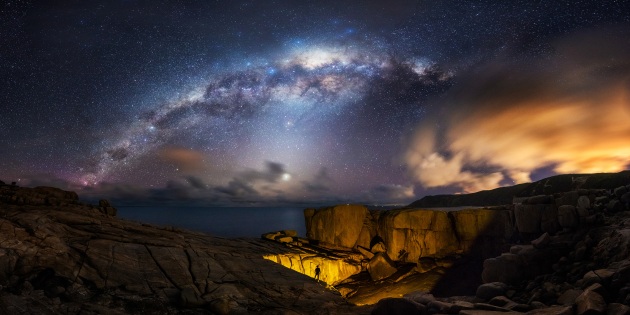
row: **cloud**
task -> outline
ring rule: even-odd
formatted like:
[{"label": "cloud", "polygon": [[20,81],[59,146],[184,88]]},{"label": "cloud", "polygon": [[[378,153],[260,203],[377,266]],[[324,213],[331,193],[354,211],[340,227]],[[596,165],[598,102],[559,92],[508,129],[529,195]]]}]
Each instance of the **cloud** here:
[{"label": "cloud", "polygon": [[330,192],[330,187],[335,181],[329,176],[327,168],[322,167],[314,177],[311,181],[302,181],[303,189],[309,193],[319,194],[326,193]]},{"label": "cloud", "polygon": [[259,195],[258,190],[254,189],[252,183],[245,181],[241,178],[234,178],[225,186],[219,186],[215,188],[216,191],[234,197],[253,197]]},{"label": "cloud", "polygon": [[415,198],[414,187],[412,184],[407,186],[392,184],[382,184],[376,186],[365,192],[361,198],[362,199],[369,202],[386,203],[407,203]]},{"label": "cloud", "polygon": [[[405,155],[405,161],[415,179],[425,187],[456,186],[467,192],[498,187],[502,181],[528,182],[533,171],[550,165],[556,173],[620,172],[630,166],[630,50],[626,32],[608,32],[608,38],[598,33],[578,34],[553,43],[556,50],[555,57],[538,63],[493,63],[487,64],[459,80],[460,84],[443,99],[434,104],[442,110],[422,122],[419,129],[410,142]],[[438,120],[445,121],[437,125]]]},{"label": "cloud", "polygon": [[197,172],[201,171],[205,169],[205,164],[204,162],[205,156],[202,152],[183,148],[171,147],[165,147],[167,148],[162,148],[158,154],[161,159],[169,163],[173,164],[182,171],[187,172]]},{"label": "cloud", "polygon": [[257,197],[262,193],[254,186],[259,183],[277,183],[287,172],[284,165],[280,163],[267,161],[263,170],[256,170],[252,169],[244,171],[238,174],[225,186],[219,186],[215,187],[215,191],[235,197],[245,197],[249,198],[253,197]]}]

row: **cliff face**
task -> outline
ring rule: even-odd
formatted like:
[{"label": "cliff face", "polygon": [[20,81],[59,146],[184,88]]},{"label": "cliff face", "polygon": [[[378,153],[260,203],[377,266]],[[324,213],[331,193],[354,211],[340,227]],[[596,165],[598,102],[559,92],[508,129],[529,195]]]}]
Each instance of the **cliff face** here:
[{"label": "cliff face", "polygon": [[[501,296],[509,286],[516,304],[503,295],[501,305],[509,305],[520,312],[555,303],[571,306],[584,307],[575,297],[581,293],[589,295],[604,286],[612,292],[606,302],[615,301],[630,305],[630,269],[628,245],[630,241],[630,184],[629,180],[613,189],[577,189],[566,192],[514,198],[514,203],[503,207],[485,208],[459,208],[448,211],[436,209],[399,209],[380,212],[369,211],[357,221],[363,224],[362,232],[355,238],[346,239],[345,244],[355,244],[353,249],[365,256],[361,263],[369,275],[357,275],[341,282],[336,288],[354,304],[372,304],[389,297],[394,297],[420,289],[440,295],[472,295],[477,293],[477,298],[488,301],[497,295],[486,294],[489,289]],[[321,235],[326,232],[327,221],[321,221],[318,235],[321,239],[334,240]],[[368,247],[361,240],[364,231],[372,238]],[[307,228],[309,220],[318,211],[306,210]],[[423,298],[421,303],[428,307],[438,307],[427,300]],[[338,242],[325,246],[342,248],[343,244]],[[485,305],[473,306],[486,310]],[[458,313],[451,308],[447,313]],[[573,300],[566,298],[575,293]],[[513,310],[507,306],[502,311]]]},{"label": "cliff face", "polygon": [[406,209],[388,211],[382,214],[379,220],[378,229],[379,235],[383,238],[388,255],[393,259],[414,262],[420,257],[440,255],[445,255],[456,251],[458,242],[453,225],[450,220],[447,212],[416,209]]},{"label": "cliff face", "polygon": [[176,314],[190,308],[217,314],[276,312],[291,310],[302,313],[321,313],[331,309],[336,313],[361,313],[361,309],[349,306],[343,299],[312,279],[264,259],[264,255],[285,254],[288,250],[280,244],[254,239],[226,239],[169,228],[163,228],[121,220],[108,214],[104,209],[112,205],[96,206],[81,204],[74,193],[45,188],[32,189],[0,185],[0,314],[102,314],[131,313]]},{"label": "cliff face", "polygon": [[[342,247],[364,247],[371,250],[376,240],[383,240],[383,249],[392,260],[405,262],[416,263],[423,257],[439,259],[464,253],[478,257],[490,257],[508,249],[511,241],[527,242],[546,232],[552,235],[564,230],[571,230],[588,224],[596,219],[590,210],[597,207],[612,211],[621,211],[628,207],[630,196],[625,186],[620,186],[614,193],[618,200],[609,198],[607,189],[582,189],[551,195],[541,195],[518,199],[518,203],[501,208],[486,209],[482,208],[456,209],[449,211],[433,209],[402,209],[386,211],[376,215],[358,206],[331,208],[316,211],[307,209],[307,231],[310,238]],[[339,238],[338,228],[328,229],[329,226],[338,226],[351,227],[352,233],[345,233],[343,238]],[[368,247],[366,239],[372,239]],[[317,223],[313,224],[315,217]]]},{"label": "cliff face", "polygon": [[[382,239],[388,256],[393,260],[416,263],[420,257],[433,257],[440,258],[473,250],[473,244],[476,250],[496,254],[505,247],[516,231],[513,218],[513,211],[502,209],[459,209],[455,211],[451,211],[428,209],[400,209],[381,212],[378,216],[362,209],[353,214],[355,222],[350,222],[343,208],[337,208],[338,217],[331,214],[330,208],[320,210],[328,215],[318,217],[316,232],[312,221],[307,226],[307,235],[312,239],[350,248],[356,245],[370,249],[374,239]],[[356,225],[352,228],[356,231],[362,225],[362,233],[347,233],[343,243],[333,236],[326,227],[333,225],[339,225],[343,221],[343,226]],[[311,210],[307,210],[305,215],[308,223]],[[359,209],[356,205],[353,209]],[[319,212],[315,212],[314,218]],[[363,214],[362,218],[357,214]]]},{"label": "cliff face", "polygon": [[339,205],[333,207],[323,208],[318,210],[310,209],[305,210],[305,217],[307,228],[307,237],[311,239],[317,240],[349,248],[352,248],[357,242],[363,228],[364,219],[367,215],[368,211],[366,207],[361,205]]}]

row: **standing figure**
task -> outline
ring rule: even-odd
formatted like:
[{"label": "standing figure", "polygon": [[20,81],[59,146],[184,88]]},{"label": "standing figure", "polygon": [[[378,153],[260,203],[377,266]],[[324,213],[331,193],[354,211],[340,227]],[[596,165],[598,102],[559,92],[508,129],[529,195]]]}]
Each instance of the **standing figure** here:
[{"label": "standing figure", "polygon": [[317,265],[315,269],[315,279],[319,280],[317,281],[319,282],[320,277],[320,273],[321,271],[319,265]]}]

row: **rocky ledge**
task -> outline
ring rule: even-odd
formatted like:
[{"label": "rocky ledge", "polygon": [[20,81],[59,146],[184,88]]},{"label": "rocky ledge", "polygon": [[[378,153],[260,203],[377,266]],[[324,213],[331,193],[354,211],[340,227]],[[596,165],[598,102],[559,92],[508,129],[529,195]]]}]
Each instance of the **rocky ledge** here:
[{"label": "rocky ledge", "polygon": [[103,200],[97,205],[82,204],[75,193],[48,187],[26,188],[8,185],[0,185],[0,314],[252,314],[344,314],[369,313],[370,309],[350,305],[342,297],[311,278],[264,259],[264,255],[286,253],[287,249],[282,244],[254,239],[226,239],[166,227],[159,227],[122,220],[115,217],[115,208]]}]

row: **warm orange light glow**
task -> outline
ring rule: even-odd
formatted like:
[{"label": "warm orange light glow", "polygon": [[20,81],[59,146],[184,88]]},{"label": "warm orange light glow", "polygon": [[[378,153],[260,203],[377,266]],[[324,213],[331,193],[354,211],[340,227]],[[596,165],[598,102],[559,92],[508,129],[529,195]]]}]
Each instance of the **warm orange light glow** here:
[{"label": "warm orange light glow", "polygon": [[425,187],[457,186],[466,192],[495,188],[506,179],[516,183],[528,182],[533,171],[550,167],[557,173],[579,173],[618,172],[630,167],[630,68],[628,64],[628,45],[610,32],[598,30],[572,34],[550,43],[555,53],[544,60],[523,60],[519,61],[495,60],[480,65],[466,74],[461,74],[456,86],[432,104],[436,111],[419,124],[419,129],[409,143],[404,158],[414,177]]},{"label": "warm orange light glow", "polygon": [[361,266],[355,261],[348,261],[344,259],[332,257],[326,257],[321,255],[302,253],[283,253],[281,254],[269,254],[263,255],[263,258],[279,264],[283,266],[311,277],[315,279],[315,269],[318,265],[321,271],[319,280],[324,282],[329,285],[334,285],[343,280],[361,271]]},{"label": "warm orange light glow", "polygon": [[630,163],[630,100],[625,87],[611,87],[600,94],[584,99],[539,99],[534,102],[524,102],[499,107],[487,106],[475,111],[453,114],[445,134],[446,149],[454,155],[449,159],[437,152],[435,130],[426,129],[418,133],[405,158],[418,180],[427,187],[458,185],[468,192],[498,187],[504,177],[502,173],[478,174],[462,170],[465,165],[490,165],[504,171],[514,182],[528,182],[532,170],[554,164],[554,171],[561,173],[617,172],[625,169]]}]

